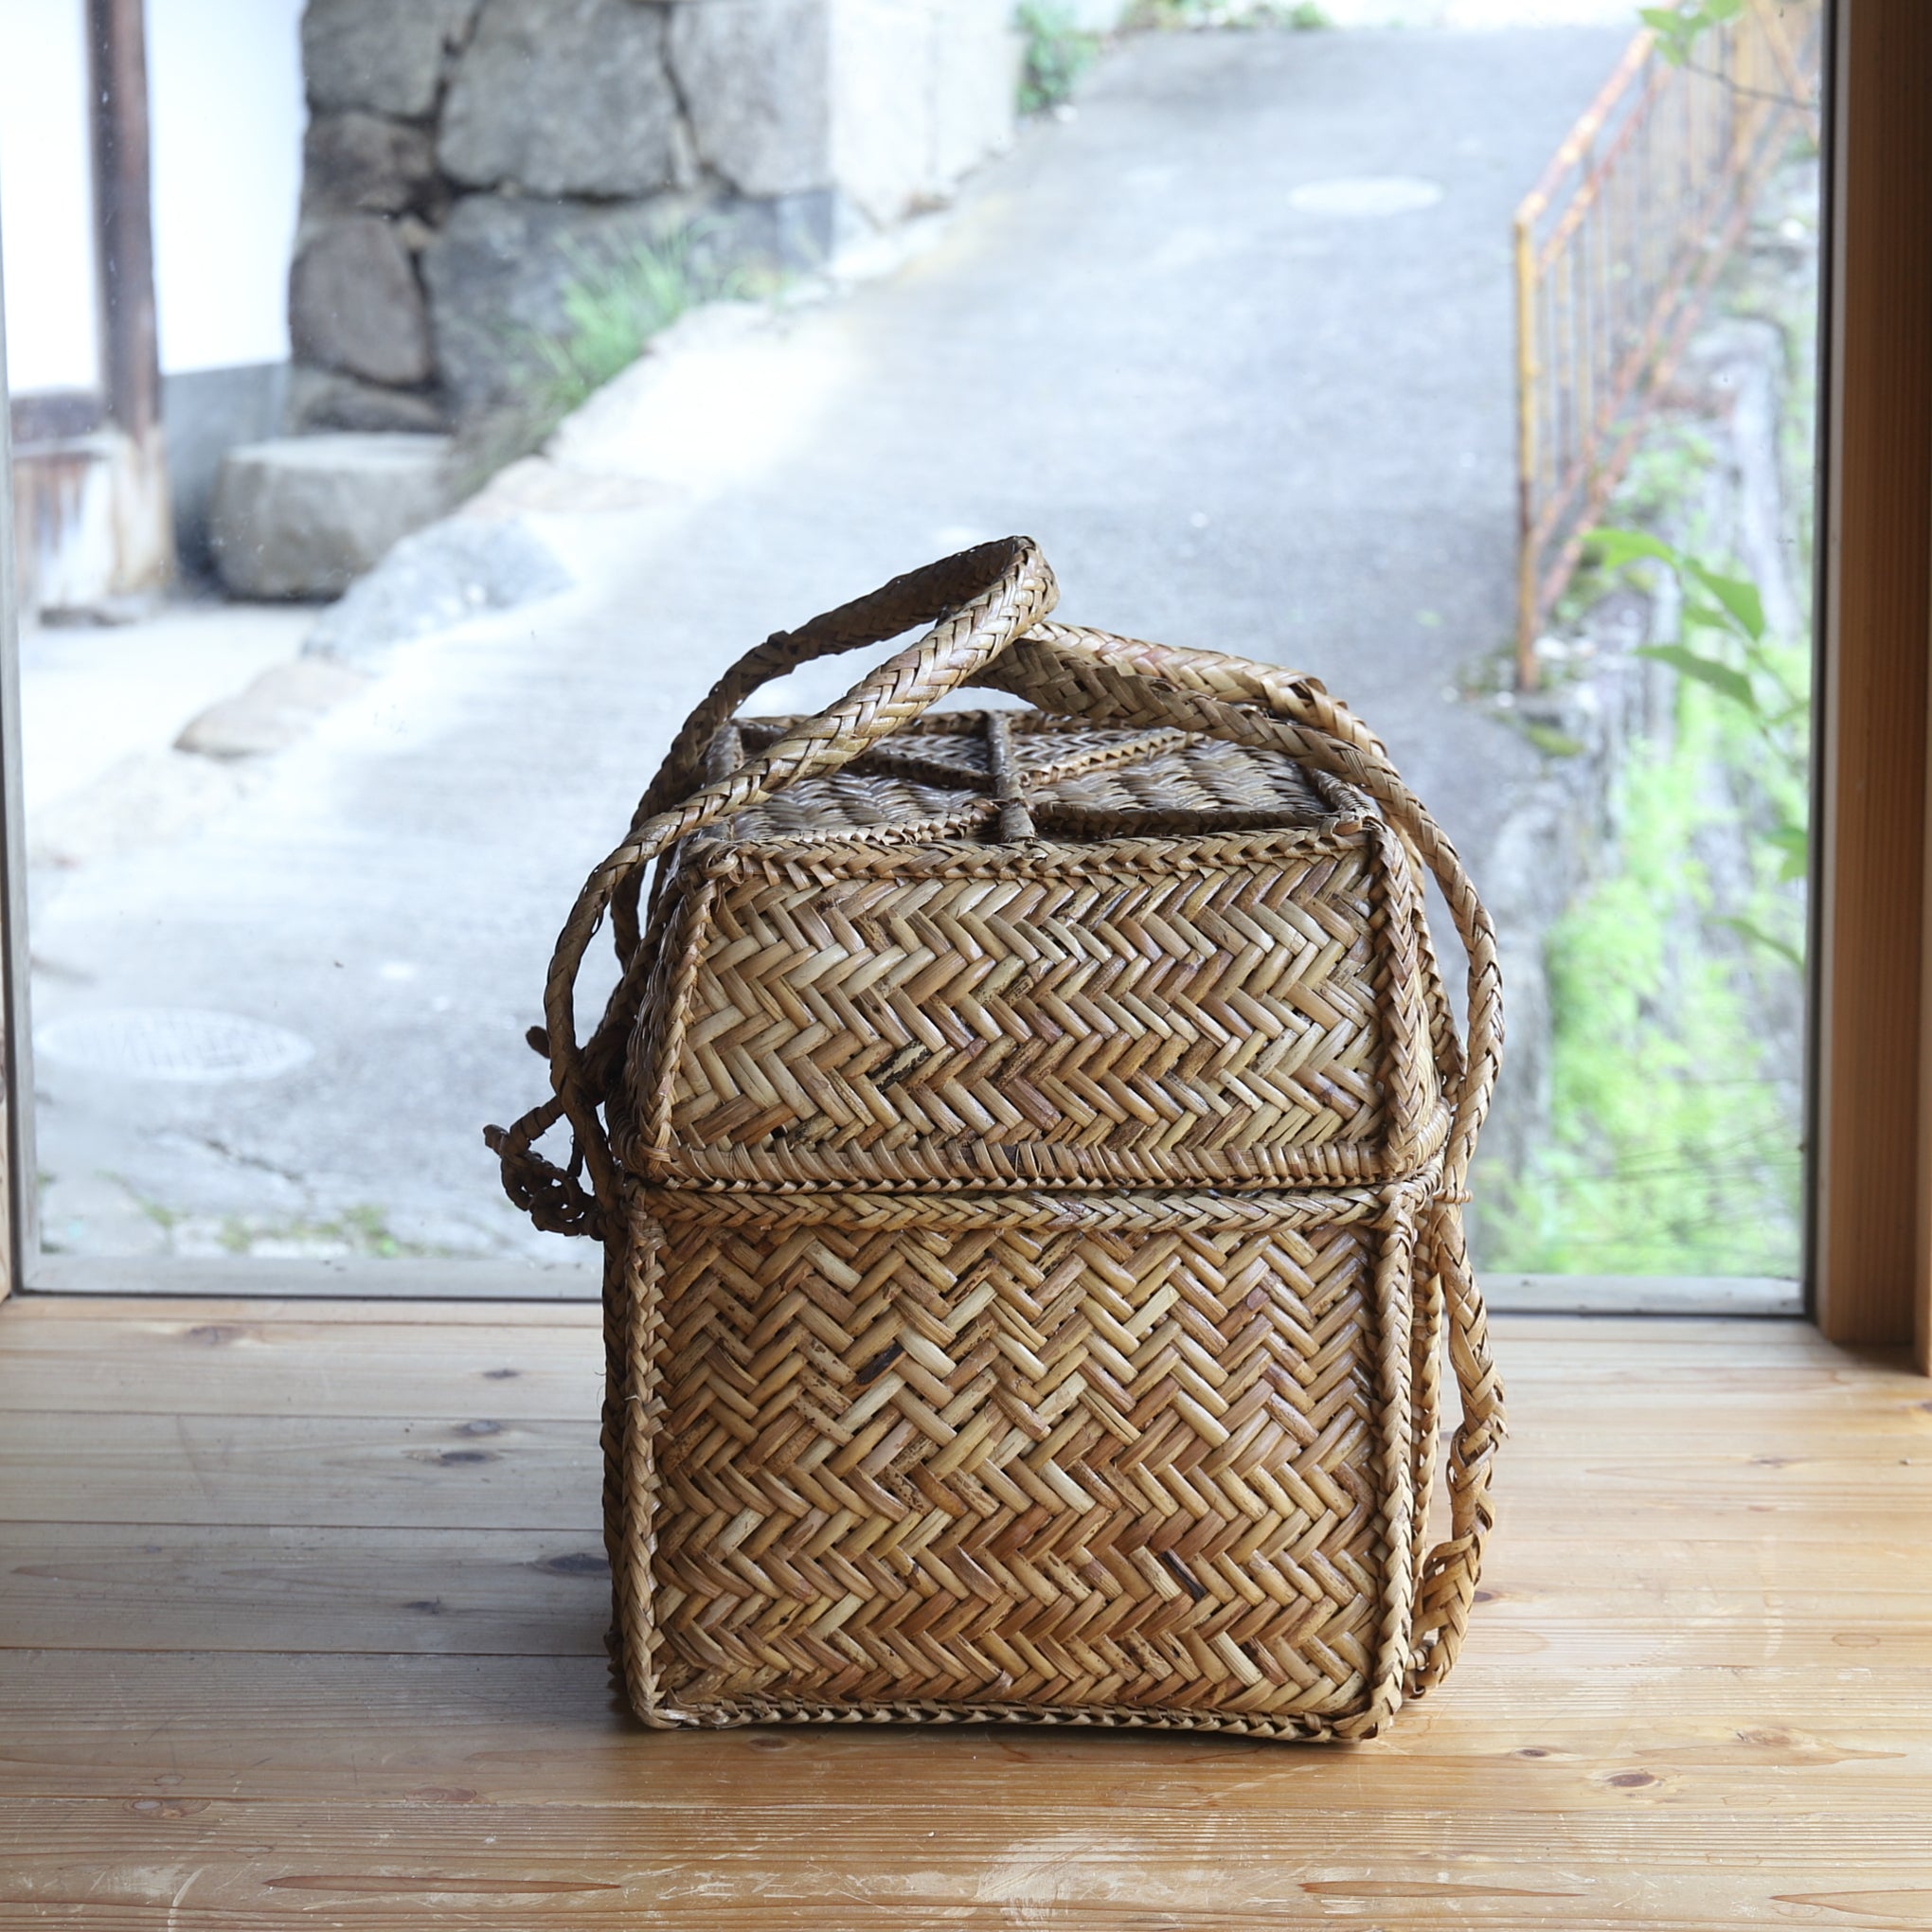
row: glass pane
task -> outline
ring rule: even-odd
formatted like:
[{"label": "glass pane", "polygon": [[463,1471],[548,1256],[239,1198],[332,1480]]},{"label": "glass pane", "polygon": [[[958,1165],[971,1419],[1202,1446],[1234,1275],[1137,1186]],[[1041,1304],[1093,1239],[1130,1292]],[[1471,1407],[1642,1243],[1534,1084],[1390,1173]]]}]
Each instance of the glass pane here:
[{"label": "glass pane", "polygon": [[[305,32],[307,108],[241,125],[266,170],[303,152],[303,217],[289,279],[292,357],[190,391],[170,373],[183,576],[163,607],[131,605],[104,550],[93,590],[42,614],[22,640],[45,1243],[68,1254],[546,1263],[548,1289],[595,1293],[593,1245],[537,1233],[502,1195],[480,1135],[548,1091],[529,1046],[554,936],[584,874],[617,839],[679,722],[741,650],[926,560],[1017,529],[1041,541],[1069,619],[1312,671],[1368,722],[1459,848],[1500,928],[1512,1044],[1475,1178],[1476,1255],[1505,1306],[1581,1294],[1541,1277],[1600,1278],[1595,1305],[1637,1305],[1680,1277],[1679,1306],[1788,1303],[1799,1255],[1820,9],[1776,0],[1641,22],[1610,0],[1325,0],[1321,6],[957,0],[930,9],[618,8],[584,41],[518,42],[510,7],[361,10],[311,0]],[[221,82],[269,99],[272,45],[156,67],[156,143]],[[751,703],[765,716],[829,703],[869,659],[799,670]],[[164,315],[187,269],[162,227],[157,270]],[[579,1012],[593,1021],[614,971],[603,945]],[[286,394],[277,423],[260,421],[263,369]]]}]

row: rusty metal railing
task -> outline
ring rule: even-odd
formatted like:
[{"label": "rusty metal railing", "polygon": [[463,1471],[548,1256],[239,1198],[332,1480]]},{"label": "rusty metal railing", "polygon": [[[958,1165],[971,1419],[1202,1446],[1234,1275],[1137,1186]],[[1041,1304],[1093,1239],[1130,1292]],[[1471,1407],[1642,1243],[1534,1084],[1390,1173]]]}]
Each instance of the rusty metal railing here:
[{"label": "rusty metal railing", "polygon": [[1639,33],[1514,216],[1519,451],[1518,683],[1527,690],[1537,683],[1536,639],[1573,570],[1584,533],[1598,522],[1643,432],[1651,404],[1669,378],[1711,284],[1741,237],[1764,179],[1800,131],[1817,132],[1822,25],[1819,0],[1750,0],[1736,18],[1699,35],[1685,64],[1671,64],[1648,30]]}]

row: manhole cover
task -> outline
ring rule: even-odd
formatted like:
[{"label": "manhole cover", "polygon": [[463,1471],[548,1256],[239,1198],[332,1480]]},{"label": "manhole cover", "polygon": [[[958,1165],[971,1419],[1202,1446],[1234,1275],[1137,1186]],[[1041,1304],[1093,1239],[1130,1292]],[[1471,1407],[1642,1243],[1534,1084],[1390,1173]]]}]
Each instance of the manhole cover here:
[{"label": "manhole cover", "polygon": [[1341,177],[1306,184],[1290,192],[1290,205],[1301,212],[1349,218],[1380,217],[1428,208],[1440,201],[1443,192],[1440,185],[1422,178],[1396,176]]},{"label": "manhole cover", "polygon": [[191,1083],[209,1083],[269,1079],[292,1070],[313,1057],[311,1043],[289,1030],[240,1015],[194,1009],[128,1009],[73,1015],[35,1029],[35,1049],[48,1061],[70,1067],[117,1076]]}]

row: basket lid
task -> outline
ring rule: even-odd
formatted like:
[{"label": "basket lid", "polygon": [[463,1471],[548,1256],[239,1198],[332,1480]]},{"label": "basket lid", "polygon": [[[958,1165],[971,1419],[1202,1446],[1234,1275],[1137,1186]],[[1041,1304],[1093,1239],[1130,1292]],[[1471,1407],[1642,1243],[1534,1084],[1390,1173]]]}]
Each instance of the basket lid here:
[{"label": "basket lid", "polygon": [[[1416,1171],[1439,1148],[1445,1120],[1431,1048],[1433,977],[1412,865],[1386,827],[1346,788],[1285,757],[1178,731],[1112,731],[1014,713],[999,731],[975,713],[932,715],[831,778],[801,782],[681,851],[654,920],[656,962],[633,1041],[613,1141],[632,1168],[661,1187],[1266,1187],[1393,1178]],[[1017,791],[1028,830],[999,836]]]},{"label": "basket lid", "polygon": [[[1117,729],[1030,710],[928,712],[832,775],[802,780],[733,819],[727,836],[746,840],[886,832],[896,837],[974,835],[998,814],[1003,795],[1018,794],[1041,835],[1074,838],[1147,832],[1311,825],[1361,809],[1360,802],[1280,754],[1251,749],[1181,729]],[[728,771],[747,754],[777,742],[796,720],[745,720],[720,733],[709,761],[712,771]]]}]

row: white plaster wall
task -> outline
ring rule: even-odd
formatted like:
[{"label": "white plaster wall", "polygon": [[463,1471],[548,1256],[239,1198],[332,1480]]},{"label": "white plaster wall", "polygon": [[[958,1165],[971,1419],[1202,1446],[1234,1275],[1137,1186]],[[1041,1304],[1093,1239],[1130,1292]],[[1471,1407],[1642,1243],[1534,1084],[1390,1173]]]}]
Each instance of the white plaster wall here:
[{"label": "white plaster wall", "polygon": [[81,0],[0,0],[0,264],[6,283],[5,315],[9,385],[17,392],[92,387],[97,380],[98,344]]},{"label": "white plaster wall", "polygon": [[286,292],[299,195],[304,107],[298,34],[301,0],[147,0],[157,311],[162,366],[170,373],[287,359]]}]

